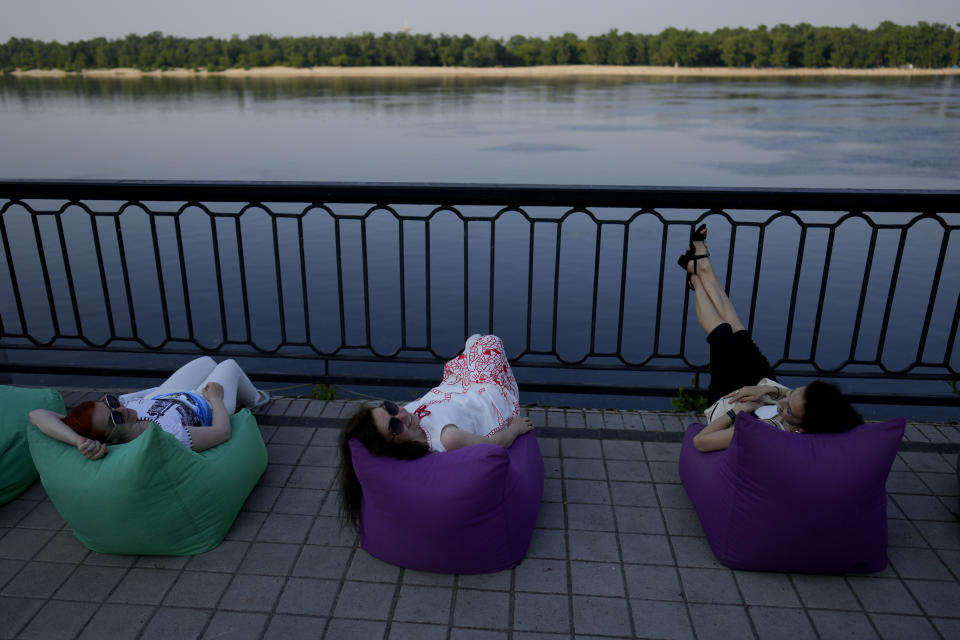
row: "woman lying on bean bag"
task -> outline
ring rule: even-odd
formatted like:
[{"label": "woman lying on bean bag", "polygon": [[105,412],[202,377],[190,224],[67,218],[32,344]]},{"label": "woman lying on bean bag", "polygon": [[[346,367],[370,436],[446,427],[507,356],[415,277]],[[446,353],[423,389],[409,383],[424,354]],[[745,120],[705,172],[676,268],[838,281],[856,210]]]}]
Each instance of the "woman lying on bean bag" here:
[{"label": "woman lying on bean bag", "polygon": [[190,361],[180,368],[158,387],[118,397],[107,393],[99,400],[80,403],[65,415],[39,408],[30,413],[30,421],[48,436],[74,446],[88,459],[97,460],[107,454],[109,444],[122,444],[137,438],[153,423],[172,435],[185,446],[195,451],[203,451],[230,439],[230,417],[239,402],[242,406],[259,406],[269,398],[266,394],[257,390],[241,368],[232,359],[217,364],[211,357],[205,356]]},{"label": "woman lying on bean bag", "polygon": [[526,554],[538,514],[543,485],[543,461],[528,418],[519,416],[519,392],[500,338],[476,335],[467,340],[463,353],[445,364],[443,381],[420,398],[402,407],[388,400],[377,406],[363,408],[350,418],[340,434],[340,497],[342,517],[360,530],[362,548],[384,561],[414,569],[454,573],[475,573],[501,570],[516,565]]},{"label": "woman lying on bean bag", "polygon": [[710,345],[711,400],[720,399],[705,412],[709,423],[696,437],[694,443],[698,451],[726,450],[733,437],[736,414],[745,411],[781,430],[800,433],[845,432],[862,423],[862,418],[843,396],[836,386],[819,380],[792,390],[775,382],[776,378],[769,362],[750,337],[714,272],[705,243],[707,230],[706,225],[701,225],[691,236],[690,249],[680,257],[679,264],[688,271],[687,285],[694,291],[697,317]]}]

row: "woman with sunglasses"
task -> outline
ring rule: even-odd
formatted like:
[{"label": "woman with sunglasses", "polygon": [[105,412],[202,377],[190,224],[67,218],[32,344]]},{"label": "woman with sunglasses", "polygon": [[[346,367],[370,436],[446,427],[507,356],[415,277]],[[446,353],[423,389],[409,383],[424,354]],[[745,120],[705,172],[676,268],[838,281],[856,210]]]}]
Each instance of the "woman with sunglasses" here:
[{"label": "woman with sunglasses", "polygon": [[353,468],[349,444],[351,439],[358,439],[372,454],[403,459],[415,459],[432,452],[443,452],[479,444],[492,444],[509,447],[518,436],[533,429],[530,420],[519,416],[519,392],[500,338],[493,335],[475,335],[467,340],[463,353],[445,364],[443,381],[419,399],[402,406],[388,400],[379,405],[363,407],[350,418],[339,437],[341,514],[356,526],[363,491]]},{"label": "woman with sunglasses", "polygon": [[205,356],[186,363],[158,387],[117,397],[108,393],[98,400],[82,402],[65,415],[38,408],[30,413],[30,422],[48,436],[74,446],[88,459],[97,460],[107,454],[107,445],[126,443],[136,438],[153,423],[172,435],[186,447],[199,451],[211,448],[229,439],[231,434],[229,418],[238,405],[252,407],[264,404],[270,397],[264,392],[258,391],[240,367],[231,359],[217,364],[211,357]]}]

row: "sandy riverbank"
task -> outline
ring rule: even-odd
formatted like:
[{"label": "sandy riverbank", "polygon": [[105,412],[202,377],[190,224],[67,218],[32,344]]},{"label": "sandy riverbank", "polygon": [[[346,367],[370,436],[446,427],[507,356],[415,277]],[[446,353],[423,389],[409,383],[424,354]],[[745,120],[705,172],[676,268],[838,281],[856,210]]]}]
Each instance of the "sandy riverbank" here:
[{"label": "sandy riverbank", "polygon": [[188,77],[219,76],[244,78],[248,77],[385,78],[435,78],[458,77],[493,78],[532,77],[553,78],[583,76],[636,76],[757,78],[762,77],[863,77],[960,75],[958,69],[843,69],[835,68],[813,69],[756,69],[713,67],[670,67],[591,65],[477,68],[467,67],[315,67],[311,68],[263,67],[248,69],[234,69],[218,72],[198,71],[183,69],[144,72],[133,68],[95,69],[72,73],[59,70],[16,70],[11,73],[16,76],[43,77],[60,77],[80,75],[95,78]]}]

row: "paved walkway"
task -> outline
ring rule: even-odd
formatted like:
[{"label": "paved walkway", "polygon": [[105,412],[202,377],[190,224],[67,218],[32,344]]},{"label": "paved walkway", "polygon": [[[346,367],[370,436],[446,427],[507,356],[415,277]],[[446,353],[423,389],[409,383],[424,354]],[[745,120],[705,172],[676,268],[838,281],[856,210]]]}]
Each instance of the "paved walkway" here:
[{"label": "paved walkway", "polygon": [[[960,433],[956,425],[911,424],[889,480],[890,566],[879,574],[836,576],[734,572],[716,563],[677,476],[679,441],[689,417],[663,413],[529,408],[546,461],[545,495],[530,552],[520,566],[497,574],[452,576],[400,569],[374,559],[357,546],[355,534],[340,529],[334,490],[337,430],[352,404],[278,398],[258,412],[271,463],[224,542],[214,551],[195,557],[133,557],[98,554],[81,547],[55,511],[39,483],[0,510],[0,638],[177,638],[296,638],[414,640],[576,640],[624,638],[960,638],[960,529],[956,464]],[[90,393],[64,392],[69,406]]]}]

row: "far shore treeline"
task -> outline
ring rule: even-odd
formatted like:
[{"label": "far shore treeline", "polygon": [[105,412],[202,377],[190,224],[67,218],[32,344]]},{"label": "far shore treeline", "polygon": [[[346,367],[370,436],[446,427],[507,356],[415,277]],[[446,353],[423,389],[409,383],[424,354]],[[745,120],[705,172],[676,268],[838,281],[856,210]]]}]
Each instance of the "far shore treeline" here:
[{"label": "far shore treeline", "polygon": [[823,27],[806,24],[754,28],[724,28],[709,32],[669,28],[656,35],[635,34],[614,30],[602,35],[580,38],[572,33],[546,38],[515,36],[505,40],[486,37],[398,33],[348,35],[341,37],[278,37],[259,35],[242,38],[182,38],[155,32],[143,36],[132,34],[120,39],[98,38],[67,43],[12,38],[0,46],[0,70],[57,69],[70,72],[88,69],[134,68],[145,71],[181,68],[212,71],[257,67],[372,66],[475,67],[557,65],[629,65],[754,68],[888,68],[892,67],[941,68],[956,65],[960,59],[960,31],[944,24],[919,22],[915,25],[898,25],[888,21],[871,30],[858,27]]}]

